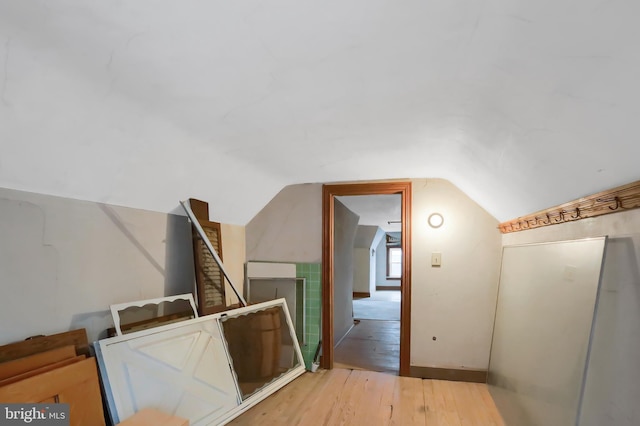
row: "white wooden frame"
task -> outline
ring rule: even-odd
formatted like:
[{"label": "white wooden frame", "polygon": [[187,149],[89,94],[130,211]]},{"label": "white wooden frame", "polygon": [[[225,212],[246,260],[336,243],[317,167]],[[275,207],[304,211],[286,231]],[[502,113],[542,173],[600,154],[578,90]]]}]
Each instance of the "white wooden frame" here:
[{"label": "white wooden frame", "polygon": [[[131,377],[127,376],[127,359],[121,357],[122,346],[135,345],[138,338],[140,342],[151,339],[161,341],[168,336],[178,334],[183,330],[190,332],[190,326],[194,329],[208,329],[215,334],[216,329],[222,337],[222,346],[216,350],[226,355],[216,363],[216,371],[222,381],[228,383],[228,379],[233,380],[236,403],[231,408],[227,399],[227,411],[217,414],[212,423],[207,420],[192,422],[191,425],[218,424],[225,424],[267,397],[305,372],[305,365],[288,310],[284,298],[201,317],[117,336],[95,342],[96,353],[104,384],[106,397],[112,421],[116,424],[140,410],[147,407],[133,405],[125,400],[127,393],[127,386],[131,386]],[[222,320],[226,317],[233,317],[261,311],[273,307],[281,307],[287,323],[297,362],[296,366],[252,394],[243,401],[227,345],[223,335]],[[148,402],[156,408],[173,414],[174,405],[159,400]],[[180,386],[185,381],[177,380],[175,386]],[[218,404],[219,400],[210,402]]]},{"label": "white wooden frame", "polygon": [[173,302],[177,300],[186,300],[189,302],[194,314],[194,318],[198,318],[197,310],[193,296],[191,293],[177,295],[143,300],[131,302],[110,305],[110,309],[112,314],[115,329],[118,336],[122,336],[123,334],[121,330],[119,311],[123,311],[130,307],[139,307],[141,308],[147,305],[158,305],[164,302]]}]

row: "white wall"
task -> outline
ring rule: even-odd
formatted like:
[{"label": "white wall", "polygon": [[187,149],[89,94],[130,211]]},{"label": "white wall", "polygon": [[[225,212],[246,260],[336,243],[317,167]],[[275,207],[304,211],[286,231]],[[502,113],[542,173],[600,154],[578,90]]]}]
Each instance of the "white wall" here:
[{"label": "white wall", "polygon": [[[36,334],[49,334],[82,327],[86,328],[90,340],[94,340],[113,324],[108,309],[111,304],[188,292],[192,290],[194,278],[190,226],[185,216],[172,215],[5,189],[0,188],[0,282],[2,292],[0,303],[0,345]],[[222,228],[223,252],[226,260],[225,265],[234,277],[242,277],[244,259],[240,259],[244,244],[243,227],[232,226]]]},{"label": "white wall", "polygon": [[607,424],[622,426],[632,426],[640,424],[640,411],[637,406],[640,399],[640,370],[638,366],[640,353],[640,233],[632,236],[613,237],[609,239],[603,270],[603,275],[591,348],[591,355],[586,378],[584,398],[580,426],[597,426]]},{"label": "white wall", "polygon": [[358,292],[371,294],[372,270],[371,266],[375,261],[375,257],[372,257],[372,243],[378,234],[380,228],[376,226],[359,225],[357,229],[354,245],[354,278],[353,291]]},{"label": "white wall", "polygon": [[247,260],[256,261],[284,261],[302,263],[320,263],[322,258],[322,184],[304,184],[300,185],[291,185],[284,188],[246,225],[246,252]]},{"label": "white wall", "polygon": [[376,285],[378,273],[377,272],[377,254],[378,246],[382,240],[384,242],[385,234],[384,230],[378,227],[376,234],[371,244],[370,249],[374,251],[373,255],[370,258],[370,277],[369,290],[371,294],[374,294],[376,290]]},{"label": "white wall", "polygon": [[586,426],[607,424],[629,426],[640,424],[640,412],[636,406],[640,398],[640,370],[637,366],[640,352],[640,209],[573,222],[503,235],[503,245],[576,239],[609,235],[606,251],[591,349],[591,358],[588,366],[582,414],[580,424]]},{"label": "white wall", "polygon": [[370,266],[371,256],[371,249],[367,248],[354,248],[353,258],[354,262],[354,270],[353,291],[361,293],[371,293],[370,288],[370,276],[371,270]]},{"label": "white wall", "polygon": [[[494,316],[501,254],[501,235],[497,229],[498,221],[448,181],[437,179],[413,180],[412,233],[412,303],[411,366],[487,369]],[[440,228],[434,229],[427,224],[427,217],[434,212],[442,213],[445,222]],[[431,255],[434,251],[442,253],[442,267],[431,267]]]}]

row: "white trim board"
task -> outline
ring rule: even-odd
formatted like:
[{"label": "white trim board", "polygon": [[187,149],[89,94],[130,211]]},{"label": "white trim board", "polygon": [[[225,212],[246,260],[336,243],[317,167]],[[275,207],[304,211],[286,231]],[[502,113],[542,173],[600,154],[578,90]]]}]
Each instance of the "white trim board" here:
[{"label": "white trim board", "polygon": [[123,335],[121,328],[121,322],[119,312],[131,307],[139,307],[141,308],[148,305],[159,305],[165,302],[173,302],[177,300],[184,300],[188,301],[192,309],[194,318],[199,318],[193,297],[191,293],[177,295],[137,301],[117,304],[110,305],[110,308],[114,323],[114,328],[119,336]]},{"label": "white trim board", "polygon": [[255,262],[247,262],[246,267],[246,276],[249,278],[296,278],[296,265],[293,263],[283,263],[261,262]]}]

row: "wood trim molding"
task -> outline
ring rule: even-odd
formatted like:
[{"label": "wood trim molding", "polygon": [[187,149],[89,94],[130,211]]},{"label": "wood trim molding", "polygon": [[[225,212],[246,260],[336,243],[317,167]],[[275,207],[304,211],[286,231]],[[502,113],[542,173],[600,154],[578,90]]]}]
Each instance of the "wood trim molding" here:
[{"label": "wood trim molding", "polygon": [[410,342],[411,320],[411,214],[412,189],[411,182],[376,182],[374,183],[339,184],[323,185],[322,194],[322,237],[323,241],[322,258],[322,348],[323,354],[321,364],[322,368],[329,369],[333,368],[334,353],[333,316],[334,305],[333,301],[334,293],[333,273],[334,265],[333,253],[334,249],[334,196],[356,195],[401,194],[401,215],[402,221],[401,230],[402,234],[403,266],[401,285],[401,315],[400,338],[400,376],[410,376]]},{"label": "wood trim molding", "polygon": [[499,224],[500,233],[508,233],[531,229],[579,220],[633,209],[640,208],[640,180],[632,183],[601,192],[557,206]]},{"label": "wood trim molding", "polygon": [[458,381],[478,383],[487,383],[487,370],[465,369],[457,369],[443,368],[427,367],[411,366],[410,368],[412,377],[427,379]]},{"label": "wood trim molding", "polygon": [[376,286],[376,291],[400,291],[401,289],[402,288],[398,285],[399,286],[391,286],[383,285],[381,286]]},{"label": "wood trim molding", "polygon": [[370,292],[353,292],[353,297],[356,298],[367,298],[371,297],[371,296]]}]

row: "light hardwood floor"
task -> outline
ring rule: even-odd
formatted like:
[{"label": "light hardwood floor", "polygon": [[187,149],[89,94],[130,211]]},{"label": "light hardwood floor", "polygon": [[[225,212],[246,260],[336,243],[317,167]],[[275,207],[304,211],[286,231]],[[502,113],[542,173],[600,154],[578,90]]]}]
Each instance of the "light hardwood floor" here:
[{"label": "light hardwood floor", "polygon": [[377,372],[336,368],[332,370],[320,370],[315,373],[306,373],[260,403],[230,423],[236,425],[418,425],[450,426],[475,425],[479,426],[504,425],[485,384],[453,382],[402,377]]}]

